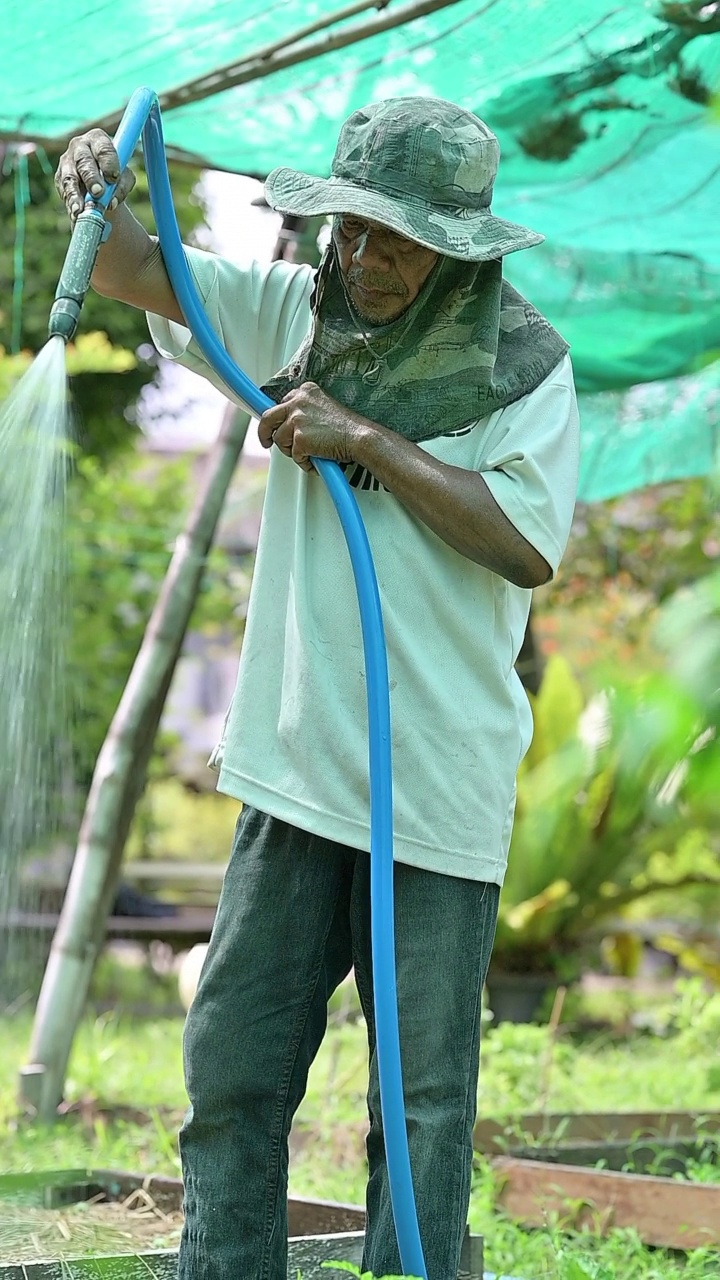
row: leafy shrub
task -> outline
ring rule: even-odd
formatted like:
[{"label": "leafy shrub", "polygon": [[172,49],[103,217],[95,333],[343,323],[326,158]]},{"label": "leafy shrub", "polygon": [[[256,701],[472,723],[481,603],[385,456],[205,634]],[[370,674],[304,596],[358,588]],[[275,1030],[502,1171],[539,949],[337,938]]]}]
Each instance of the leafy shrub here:
[{"label": "leafy shrub", "polygon": [[[80,457],[69,497],[69,555],[71,616],[68,670],[68,704],[73,713],[71,729],[75,779],[81,793],[89,786],[95,761],[139,648],[170,559],[175,539],[185,519],[190,497],[190,464],[187,458],[159,465],[145,455],[135,454],[102,467],[96,458]],[[240,635],[242,623],[234,617],[238,602],[229,582],[225,557],[215,548],[210,557],[191,626],[201,629],[222,619],[224,628]]]},{"label": "leafy shrub", "polygon": [[494,956],[495,966],[511,970],[564,972],[589,936],[601,938],[603,922],[656,893],[699,884],[720,889],[720,871],[715,840],[707,828],[718,796],[709,778],[717,776],[716,745],[694,691],[684,686],[671,674],[651,674],[645,679],[622,683],[587,701],[568,663],[557,654],[549,660],[537,698],[532,699],[536,734],[519,772],[516,818],[501,905]]},{"label": "leafy shrub", "polygon": [[679,981],[677,985],[678,1001],[671,1018],[671,1026],[677,1033],[678,1052],[680,1059],[708,1053],[715,1053],[720,1042],[720,992],[709,993],[705,984],[698,977]]}]

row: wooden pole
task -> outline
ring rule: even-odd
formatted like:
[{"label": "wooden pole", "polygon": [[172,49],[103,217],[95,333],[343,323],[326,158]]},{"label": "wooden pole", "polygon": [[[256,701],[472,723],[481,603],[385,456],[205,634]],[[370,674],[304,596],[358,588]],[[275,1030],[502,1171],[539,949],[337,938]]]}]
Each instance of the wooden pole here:
[{"label": "wooden pole", "polygon": [[80,830],[72,871],[37,1005],[28,1063],[20,1072],[20,1095],[44,1119],[52,1119],[62,1098],[67,1065],[77,1025],[82,1014],[117,883],[124,848],[135,807],[142,792],[160,718],[200,585],[229,484],[240,456],[250,418],[245,411],[229,405],[218,438],[208,456],[204,479],[185,527],[179,537],[139,651],[97,761]]},{"label": "wooden pole", "polygon": [[[256,80],[346,47],[456,4],[460,0],[413,0],[399,8],[386,9],[377,16],[340,31],[330,32],[313,41],[298,46],[296,42],[308,33],[305,28],[273,46],[264,48],[244,59],[227,65],[178,87],[158,94],[160,108],[164,112],[209,98],[236,86]],[[117,111],[87,123],[77,130],[82,132],[91,127],[100,127],[110,132],[117,127],[123,112]],[[476,19],[497,4],[500,0],[487,0],[471,18]],[[332,21],[336,21],[346,13],[342,11]]]},{"label": "wooden pole", "polygon": [[[359,2],[256,51],[246,58],[216,69],[212,72],[158,95],[160,108],[164,112],[212,97],[238,85],[254,81],[360,42],[456,4],[460,0],[413,0],[400,8],[389,10],[390,0],[375,0],[367,4]],[[16,130],[0,130],[0,139],[28,141],[51,148],[59,146],[69,139],[70,133],[51,137],[41,134]],[[77,135],[97,126],[111,132],[118,126],[124,112],[124,107],[99,118],[94,118],[73,128]],[[377,17],[334,32],[326,30],[353,13],[359,13],[372,7],[381,11]],[[178,162],[199,165],[206,163],[206,159],[194,153],[188,153],[168,143],[166,147],[166,155]],[[473,21],[495,7],[501,0],[486,0],[481,7],[461,22]],[[311,31],[327,32],[317,40],[301,43]]]}]

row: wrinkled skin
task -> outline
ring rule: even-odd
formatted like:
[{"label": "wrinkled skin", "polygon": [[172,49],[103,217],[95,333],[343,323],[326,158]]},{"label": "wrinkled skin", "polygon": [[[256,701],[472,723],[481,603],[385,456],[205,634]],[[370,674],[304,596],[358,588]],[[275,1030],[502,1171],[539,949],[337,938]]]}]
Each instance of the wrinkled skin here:
[{"label": "wrinkled skin", "polygon": [[273,444],[285,455],[306,471],[313,471],[312,456],[328,459],[340,463],[352,462],[355,458],[359,435],[368,425],[365,419],[347,409],[329,396],[314,382],[306,382],[293,390],[278,404],[264,412],[259,422],[258,434],[261,445],[269,449]]},{"label": "wrinkled skin", "polygon": [[354,307],[361,318],[372,324],[386,324],[398,318],[415,300],[439,257],[437,253],[372,220],[351,215],[339,215],[333,221],[333,238],[337,259]]},{"label": "wrinkled skin", "polygon": [[136,177],[128,166],[120,176],[119,159],[111,138],[103,129],[95,128],[72,139],[59,161],[54,180],[56,189],[67,210],[73,226],[83,208],[86,195],[97,198],[103,194],[106,184],[118,183],[109,208],[110,212],[124,201],[135,186]]},{"label": "wrinkled skin", "polygon": [[[345,215],[334,219],[333,236],[338,262],[354,307],[360,316],[370,324],[385,324],[399,317],[415,300],[438,259],[438,254],[371,220]],[[353,413],[325,393],[315,383],[307,382],[285,396],[281,404],[263,413],[259,426],[260,443],[267,448],[274,445],[306,471],[313,471],[311,456],[343,463],[357,460],[357,448],[361,435],[373,426],[367,420]]]}]

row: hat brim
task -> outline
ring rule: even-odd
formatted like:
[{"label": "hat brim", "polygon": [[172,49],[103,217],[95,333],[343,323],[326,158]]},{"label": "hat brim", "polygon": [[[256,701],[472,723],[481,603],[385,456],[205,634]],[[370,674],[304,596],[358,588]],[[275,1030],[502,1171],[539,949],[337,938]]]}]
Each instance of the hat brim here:
[{"label": "hat brim", "polygon": [[436,252],[452,258],[471,261],[488,261],[543,243],[544,236],[526,227],[497,217],[486,209],[475,211],[463,209],[451,214],[416,200],[392,196],[339,178],[318,178],[287,168],[278,168],[271,172],[265,182],[265,194],[268,204],[277,211],[298,216],[349,214],[371,219]]}]

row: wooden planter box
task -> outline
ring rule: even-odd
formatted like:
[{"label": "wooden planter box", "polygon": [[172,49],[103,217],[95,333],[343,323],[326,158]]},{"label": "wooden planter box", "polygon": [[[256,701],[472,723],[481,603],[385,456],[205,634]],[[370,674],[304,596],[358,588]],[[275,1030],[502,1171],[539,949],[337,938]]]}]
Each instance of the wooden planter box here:
[{"label": "wooden planter box", "polygon": [[695,1141],[699,1130],[706,1134],[720,1133],[720,1112],[666,1111],[660,1112],[582,1113],[562,1113],[528,1114],[506,1121],[479,1119],[474,1130],[474,1149],[489,1155],[507,1152],[509,1147],[519,1145],[528,1138],[543,1146],[576,1143],[592,1143],[633,1142],[642,1139],[673,1141]]},{"label": "wooden planter box", "polygon": [[[177,1280],[178,1254],[174,1251],[145,1251],[134,1255],[104,1255],[97,1258],[79,1258],[12,1265],[0,1265],[0,1277],[4,1280],[70,1280],[138,1280]],[[304,1280],[328,1280],[332,1273],[321,1267],[323,1261],[346,1260],[360,1264],[362,1249],[362,1233],[319,1237],[303,1240],[291,1240],[289,1246],[288,1280],[295,1280],[299,1270]]]},{"label": "wooden planter box", "polygon": [[[0,1176],[0,1199],[17,1205],[57,1209],[102,1195],[108,1200],[123,1201],[137,1191],[146,1192],[159,1209],[168,1214],[182,1209],[183,1186],[180,1179],[157,1176],[144,1177],[130,1173],[108,1170],[64,1170],[45,1173]],[[327,1280],[332,1273],[320,1267],[323,1261],[344,1260],[360,1265],[364,1240],[365,1210],[360,1206],[290,1196],[288,1203],[289,1250],[288,1280],[295,1280],[300,1270],[304,1280]],[[145,1250],[135,1254],[105,1255],[100,1258],[72,1258],[0,1265],[0,1280],[69,1280],[122,1280],[149,1280],[150,1268],[156,1280],[177,1280],[177,1252],[173,1250]],[[466,1232],[458,1280],[483,1280],[482,1238]]]},{"label": "wooden planter box", "polygon": [[[684,1250],[703,1247],[720,1248],[720,1184],[691,1183],[667,1175],[684,1172],[689,1159],[709,1154],[720,1163],[720,1114],[680,1113],[638,1113],[526,1116],[510,1127],[493,1121],[480,1121],[475,1132],[475,1148],[492,1156],[492,1164],[500,1179],[497,1204],[526,1227],[546,1227],[551,1217],[561,1229],[591,1228],[602,1233],[613,1227],[634,1228],[645,1244]],[[641,1172],[624,1172],[629,1164]]]}]

